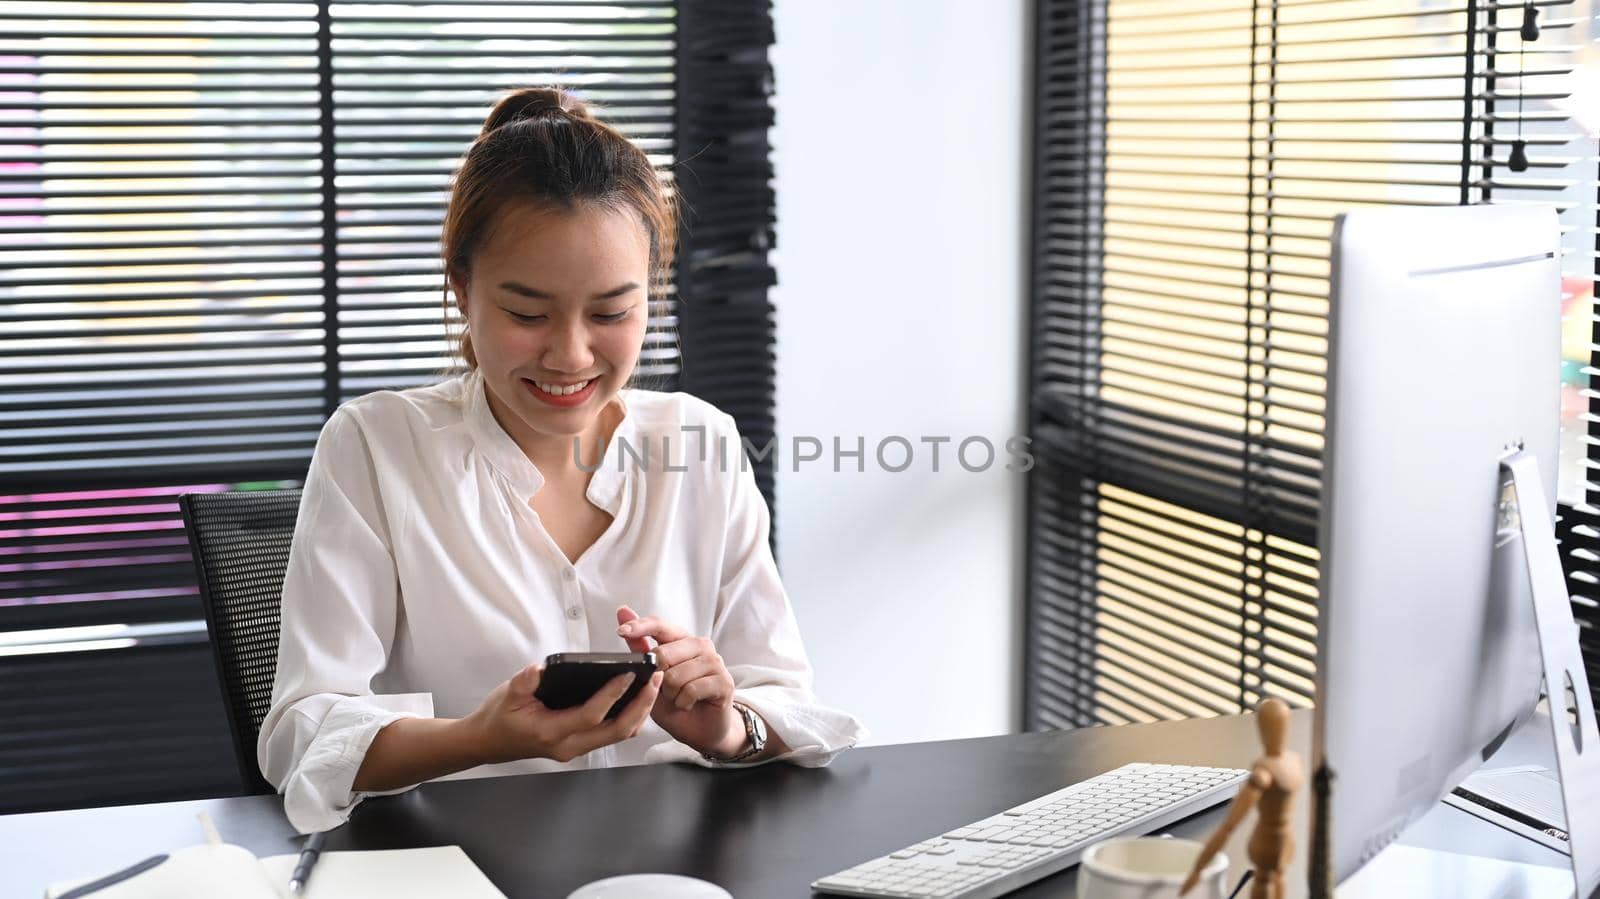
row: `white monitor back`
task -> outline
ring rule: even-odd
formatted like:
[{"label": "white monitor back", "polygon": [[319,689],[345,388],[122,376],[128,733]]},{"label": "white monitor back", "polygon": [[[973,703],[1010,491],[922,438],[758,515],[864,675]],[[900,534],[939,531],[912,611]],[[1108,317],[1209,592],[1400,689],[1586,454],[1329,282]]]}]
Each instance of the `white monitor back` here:
[{"label": "white monitor back", "polygon": [[1519,534],[1496,519],[1503,489],[1498,460],[1519,443],[1536,455],[1553,521],[1559,422],[1560,312],[1559,235],[1555,212],[1548,208],[1476,206],[1363,210],[1338,217],[1334,229],[1325,461],[1320,542],[1322,569],[1314,768],[1326,765],[1331,775],[1331,807],[1315,818],[1330,822],[1334,881],[1343,881],[1455,787],[1536,706],[1541,680],[1539,645]]}]

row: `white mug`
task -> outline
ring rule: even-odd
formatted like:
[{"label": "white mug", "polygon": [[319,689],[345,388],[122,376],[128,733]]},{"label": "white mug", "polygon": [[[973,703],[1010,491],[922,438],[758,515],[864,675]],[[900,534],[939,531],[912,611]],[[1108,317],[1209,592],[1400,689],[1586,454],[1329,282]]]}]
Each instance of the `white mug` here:
[{"label": "white mug", "polygon": [[[1094,845],[1084,852],[1076,880],[1078,899],[1177,899],[1180,888],[1203,847],[1201,843],[1187,839],[1141,837],[1106,841]],[[1202,872],[1195,886],[1183,899],[1224,899],[1228,861],[1224,853],[1218,852]]]}]

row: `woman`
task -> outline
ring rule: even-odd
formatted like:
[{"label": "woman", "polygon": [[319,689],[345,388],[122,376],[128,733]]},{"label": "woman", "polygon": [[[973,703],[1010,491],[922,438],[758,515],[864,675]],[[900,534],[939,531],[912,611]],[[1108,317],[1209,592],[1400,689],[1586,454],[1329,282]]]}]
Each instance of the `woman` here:
[{"label": "woman", "polygon": [[[446,277],[467,325],[460,347],[467,374],[430,387],[368,395],[340,407],[323,429],[307,476],[282,599],[283,620],[273,701],[257,742],[262,771],[282,791],[289,820],[303,832],[336,827],[365,795],[398,791],[432,778],[532,772],[680,760],[711,766],[779,760],[819,767],[865,736],[854,718],[816,703],[808,662],[768,545],[769,513],[746,465],[733,419],[693,396],[627,389],[642,351],[650,300],[664,285],[676,239],[673,208],[645,154],[559,89],[529,89],[510,94],[494,108],[456,175],[441,241]],[[532,697],[550,652],[655,651],[661,668],[614,721],[603,714],[630,684],[618,677],[580,708],[551,711]]]}]

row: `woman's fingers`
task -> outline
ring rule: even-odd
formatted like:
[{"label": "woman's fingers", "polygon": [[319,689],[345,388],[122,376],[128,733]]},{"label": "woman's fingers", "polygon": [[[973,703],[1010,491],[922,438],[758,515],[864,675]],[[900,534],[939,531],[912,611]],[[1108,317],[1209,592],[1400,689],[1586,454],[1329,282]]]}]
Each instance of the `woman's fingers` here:
[{"label": "woman's fingers", "polygon": [[679,691],[692,681],[722,671],[721,659],[713,654],[697,656],[666,669],[663,685],[663,693],[670,699],[674,699]]},{"label": "woman's fingers", "polygon": [[701,702],[712,702],[719,706],[732,697],[735,685],[721,658],[714,652],[709,652],[673,666],[665,672],[661,697],[668,703],[679,710],[686,710]]},{"label": "woman's fingers", "polygon": [[527,666],[511,678],[509,686],[510,698],[515,702],[525,702],[531,698],[538,687],[542,676],[542,667],[536,664]]},{"label": "woman's fingers", "polygon": [[[677,628],[654,619],[641,618],[630,622],[623,627],[639,627],[641,632],[655,634],[662,641],[655,651],[659,669],[665,673],[661,691],[662,700],[681,710],[689,709],[698,702],[712,700],[721,706],[723,697],[732,697],[733,680],[710,638],[691,636]],[[687,685],[701,681],[694,691],[684,692]]]},{"label": "woman's fingers", "polygon": [[[662,675],[658,672],[651,676],[640,692],[623,710],[617,717],[608,722],[603,720],[604,712],[610,708],[609,702],[601,711],[602,720],[598,724],[570,733],[557,743],[557,751],[551,756],[560,761],[568,761],[598,748],[618,742],[637,734],[654,703],[659,690]],[[620,698],[621,692],[611,698],[611,703]],[[598,692],[591,702],[600,697]]]},{"label": "woman's fingers", "polygon": [[628,673],[611,678],[582,705],[560,710],[549,709],[532,697],[542,677],[542,668],[532,664],[499,685],[469,717],[475,722],[474,733],[481,735],[487,758],[497,761],[542,757],[567,762],[596,748],[625,740],[637,734],[658,700],[664,673],[651,673],[637,695],[611,721],[605,718],[610,709],[623,697],[639,675]]},{"label": "woman's fingers", "polygon": [[640,692],[622,711],[614,723],[625,728],[623,739],[634,736],[649,716],[662,686],[664,674],[658,671],[651,675],[650,680]]},{"label": "woman's fingers", "polygon": [[678,690],[671,700],[674,706],[681,710],[688,710],[698,703],[709,702],[719,707],[724,706],[734,693],[734,685],[732,679],[723,671],[716,671],[691,680]]},{"label": "woman's fingers", "polygon": [[664,642],[655,649],[658,667],[664,670],[669,670],[674,667],[683,664],[696,657],[716,655],[714,645],[707,637],[685,637],[672,642]]},{"label": "woman's fingers", "polygon": [[[640,653],[652,651],[648,639],[641,637],[625,638],[626,644],[630,651]],[[620,626],[627,624],[638,619],[638,614],[629,607],[625,605],[617,609],[617,620],[620,634]]]},{"label": "woman's fingers", "polygon": [[639,676],[635,674],[624,674],[613,678],[604,685],[579,708],[581,712],[580,721],[589,728],[596,728],[605,723],[605,716],[617,701],[621,699]]},{"label": "woman's fingers", "polygon": [[653,637],[659,644],[665,644],[688,637],[689,633],[676,626],[652,617],[641,617],[619,625],[617,634],[629,640],[646,637]]}]

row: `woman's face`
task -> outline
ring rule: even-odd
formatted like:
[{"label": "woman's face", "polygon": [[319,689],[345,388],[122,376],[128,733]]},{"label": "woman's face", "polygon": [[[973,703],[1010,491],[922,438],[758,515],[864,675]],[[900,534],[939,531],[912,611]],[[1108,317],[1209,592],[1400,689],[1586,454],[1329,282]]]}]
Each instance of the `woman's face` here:
[{"label": "woman's face", "polygon": [[586,446],[595,438],[601,414],[631,376],[641,352],[648,316],[649,243],[646,228],[634,213],[586,205],[571,211],[541,209],[524,202],[508,206],[472,259],[467,282],[454,285],[493,411],[501,424],[525,451],[553,451],[558,443],[570,453],[571,437],[582,437]]}]

